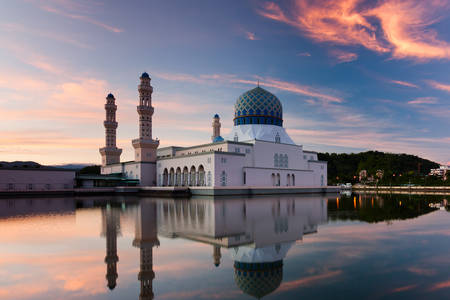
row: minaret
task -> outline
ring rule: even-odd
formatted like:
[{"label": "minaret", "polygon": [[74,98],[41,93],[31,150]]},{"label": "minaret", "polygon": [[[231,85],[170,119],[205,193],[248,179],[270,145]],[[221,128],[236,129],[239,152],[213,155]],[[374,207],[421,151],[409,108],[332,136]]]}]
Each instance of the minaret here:
[{"label": "minaret", "polygon": [[214,264],[217,268],[220,264],[221,254],[221,251],[220,246],[213,246],[213,254]]},{"label": "minaret", "polygon": [[102,166],[118,163],[120,162],[120,156],[123,150],[116,147],[116,131],[118,124],[116,121],[116,114],[117,108],[114,97],[111,93],[107,95],[106,100],[105,108],[106,112],[106,120],[104,121],[105,133],[105,147],[100,148],[99,151],[102,157]]},{"label": "minaret", "polygon": [[153,280],[155,276],[153,269],[153,246],[159,246],[159,241],[157,235],[156,204],[151,201],[141,200],[138,215],[136,219],[135,238],[132,246],[140,248],[140,271],[138,275],[138,279],[140,282],[140,291],[139,300],[150,300],[154,298],[153,289]]},{"label": "minaret", "polygon": [[117,268],[117,263],[119,260],[117,253],[117,237],[120,232],[120,216],[118,210],[108,206],[102,210],[103,224],[102,236],[106,236],[106,253],[105,262],[107,265],[106,280],[107,278],[107,285],[110,290],[114,289],[116,286],[116,282],[118,277]]},{"label": "minaret", "polygon": [[220,135],[220,129],[221,127],[220,118],[218,114],[215,114],[213,118],[212,125],[213,130],[213,134],[211,138],[211,139],[214,143],[215,138],[219,137]]},{"label": "minaret", "polygon": [[151,79],[145,71],[140,78],[140,84],[138,85],[139,97],[139,104],[137,107],[137,111],[139,115],[139,138],[132,141],[132,144],[135,150],[135,162],[156,162],[156,150],[159,145],[159,140],[152,140],[152,117],[154,110],[151,104],[153,88],[150,83]]}]

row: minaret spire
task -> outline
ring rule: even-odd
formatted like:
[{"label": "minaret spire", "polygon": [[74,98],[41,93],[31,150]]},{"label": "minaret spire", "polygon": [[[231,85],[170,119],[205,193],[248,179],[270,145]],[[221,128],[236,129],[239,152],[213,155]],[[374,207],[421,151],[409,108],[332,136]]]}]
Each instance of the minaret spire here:
[{"label": "minaret spire", "polygon": [[152,96],[153,88],[150,83],[151,79],[145,71],[140,78],[140,84],[138,85],[139,97],[139,105],[137,106],[137,110],[139,117],[139,138],[132,141],[133,146],[135,149],[135,162],[156,162],[156,150],[159,145],[159,140],[152,140],[152,116],[154,112],[154,108],[152,106]]},{"label": "minaret spire", "polygon": [[116,119],[116,115],[117,107],[115,103],[115,98],[113,94],[109,93],[106,98],[105,110],[106,112],[106,120],[104,121],[105,133],[105,147],[100,148],[99,151],[102,157],[102,166],[118,163],[120,162],[120,156],[123,150],[116,147],[116,130],[118,126]]}]

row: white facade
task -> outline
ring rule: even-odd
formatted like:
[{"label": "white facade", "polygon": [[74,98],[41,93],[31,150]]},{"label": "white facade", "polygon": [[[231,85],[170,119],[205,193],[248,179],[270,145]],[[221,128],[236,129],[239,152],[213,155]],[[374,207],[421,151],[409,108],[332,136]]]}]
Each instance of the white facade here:
[{"label": "white facade", "polygon": [[[228,137],[223,139],[220,133],[221,124],[219,114],[213,117],[211,143],[188,147],[180,147],[174,146],[157,149],[159,141],[152,139],[152,124],[151,119],[154,111],[151,105],[151,96],[153,91],[148,74],[143,73],[139,87],[140,100],[138,108],[140,129],[140,138],[132,141],[137,154],[133,162],[109,164],[102,167],[102,174],[120,173],[128,179],[140,179],[140,185],[149,186],[203,186],[218,187],[222,186],[239,187],[266,187],[270,186],[323,187],[327,185],[327,162],[318,161],[317,153],[303,150],[302,145],[296,145],[283,128],[282,105],[276,96],[259,87],[246,92],[238,98],[235,107],[234,125]],[[144,158],[144,150],[148,152]]]}]

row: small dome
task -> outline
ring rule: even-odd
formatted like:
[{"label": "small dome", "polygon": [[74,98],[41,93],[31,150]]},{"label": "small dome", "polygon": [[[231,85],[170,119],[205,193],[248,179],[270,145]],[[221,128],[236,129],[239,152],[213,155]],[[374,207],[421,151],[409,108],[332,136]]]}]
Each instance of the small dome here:
[{"label": "small dome", "polygon": [[145,73],[142,73],[141,78],[150,78],[148,73],[147,72],[143,72]]},{"label": "small dome", "polygon": [[218,136],[213,139],[213,143],[220,142],[224,141],[224,138],[220,136]]},{"label": "small dome", "polygon": [[107,96],[107,98],[114,98],[114,95],[111,93],[110,92]]},{"label": "small dome", "polygon": [[242,94],[237,100],[235,104],[235,112],[234,125],[259,124],[264,124],[282,126],[283,121],[282,114],[282,106],[280,100],[274,95],[259,86]]},{"label": "small dome", "polygon": [[215,113],[214,118],[220,118],[218,114],[216,114]]},{"label": "small dome", "polygon": [[279,261],[262,263],[247,263],[235,261],[234,266],[235,271],[234,274],[235,284],[245,293],[259,299],[275,291],[281,284],[283,276],[283,262]]}]

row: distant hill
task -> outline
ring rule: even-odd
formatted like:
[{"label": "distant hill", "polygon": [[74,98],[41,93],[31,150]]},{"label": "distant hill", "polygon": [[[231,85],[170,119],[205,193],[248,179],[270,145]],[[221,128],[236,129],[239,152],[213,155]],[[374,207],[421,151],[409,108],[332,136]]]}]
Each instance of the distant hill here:
[{"label": "distant hill", "polygon": [[328,162],[328,177],[329,183],[356,182],[354,176],[357,176],[361,170],[367,170],[368,175],[375,175],[377,170],[384,170],[384,178],[390,178],[395,174],[399,175],[418,176],[428,174],[431,168],[438,168],[439,164],[435,162],[412,155],[387,153],[375,151],[368,151],[366,152],[346,154],[326,153],[318,153],[319,160],[323,160]]},{"label": "distant hill", "polygon": [[76,171],[80,170],[85,167],[91,165],[89,164],[75,164],[53,165],[42,165],[36,162],[32,161],[14,161],[12,162],[0,161],[0,168],[13,168],[28,169],[26,168],[33,169],[38,169],[36,168],[43,169],[48,169],[57,168],[76,170]]}]

